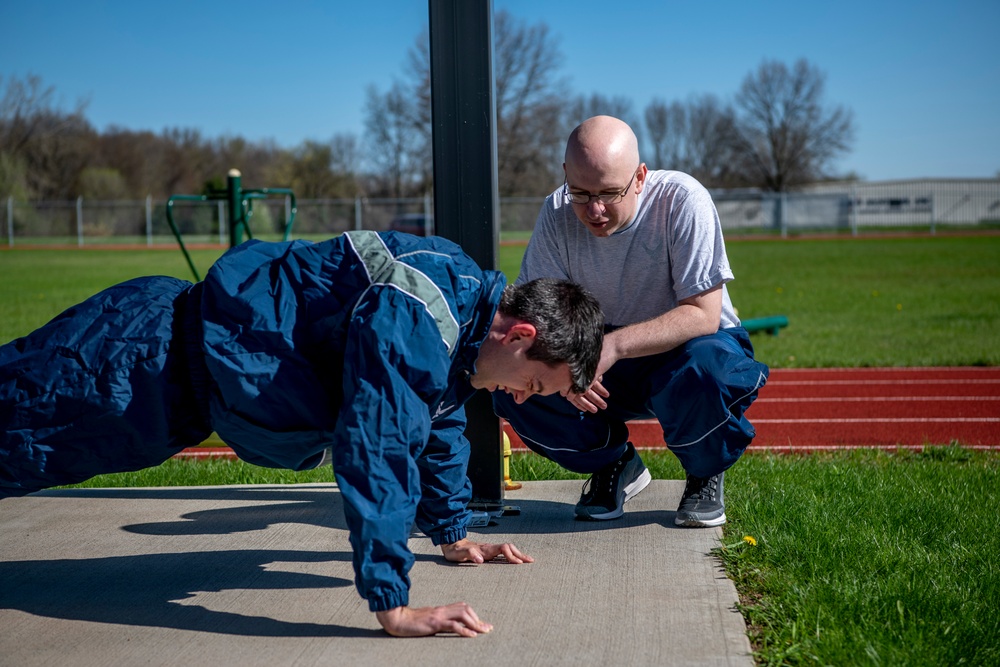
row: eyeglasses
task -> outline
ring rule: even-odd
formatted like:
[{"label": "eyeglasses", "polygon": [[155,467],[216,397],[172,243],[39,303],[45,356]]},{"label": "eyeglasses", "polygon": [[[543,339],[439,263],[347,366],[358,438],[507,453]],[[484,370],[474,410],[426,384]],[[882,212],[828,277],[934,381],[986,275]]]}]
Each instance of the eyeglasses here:
[{"label": "eyeglasses", "polygon": [[567,202],[577,205],[588,205],[592,199],[598,199],[602,204],[611,205],[621,202],[632,185],[639,168],[637,168],[629,182],[622,190],[611,193],[592,194],[583,192],[573,192],[569,190],[568,183],[564,183],[565,192],[564,195]]}]

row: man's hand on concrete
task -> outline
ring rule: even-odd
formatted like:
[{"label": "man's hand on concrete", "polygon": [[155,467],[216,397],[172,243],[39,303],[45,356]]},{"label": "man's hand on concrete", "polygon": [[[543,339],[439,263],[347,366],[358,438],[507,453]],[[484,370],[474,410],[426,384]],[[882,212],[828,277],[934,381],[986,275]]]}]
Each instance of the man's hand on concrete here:
[{"label": "man's hand on concrete", "polygon": [[451,544],[442,544],[441,547],[444,557],[451,562],[470,562],[479,564],[496,559],[501,557],[509,563],[518,564],[533,562],[533,558],[523,553],[514,545],[510,543],[499,544],[479,543],[464,537],[463,539]]},{"label": "man's hand on concrete", "polygon": [[491,625],[480,620],[473,609],[463,601],[444,606],[415,608],[401,606],[386,611],[376,612],[376,618],[388,634],[398,637],[411,637],[426,636],[442,633],[453,633],[465,637],[474,637],[482,633],[487,633],[494,629]]}]

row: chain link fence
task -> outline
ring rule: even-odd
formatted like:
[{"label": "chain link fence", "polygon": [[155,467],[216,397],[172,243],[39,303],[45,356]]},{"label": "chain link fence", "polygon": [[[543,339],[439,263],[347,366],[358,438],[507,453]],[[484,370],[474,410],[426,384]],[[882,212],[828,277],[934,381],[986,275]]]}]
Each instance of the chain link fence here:
[{"label": "chain link fence", "polygon": [[[816,231],[833,231],[856,234],[868,231],[898,230],[935,232],[943,228],[970,228],[1000,225],[1000,179],[939,180],[817,185],[804,192],[774,193],[746,190],[712,190],[724,229],[733,233],[784,235]],[[99,201],[80,198],[74,201],[19,201],[7,197],[0,211],[0,245],[155,245],[176,243],[166,219],[166,200]],[[322,239],[355,229],[384,230],[393,229],[420,234],[433,233],[433,201],[429,197],[398,199],[299,199],[294,214],[291,238]],[[173,216],[187,244],[228,244],[228,213],[225,201],[175,201]],[[280,239],[293,212],[289,197],[254,200],[249,225],[254,238]],[[532,231],[543,197],[500,199],[500,230],[503,238],[526,239]]]}]

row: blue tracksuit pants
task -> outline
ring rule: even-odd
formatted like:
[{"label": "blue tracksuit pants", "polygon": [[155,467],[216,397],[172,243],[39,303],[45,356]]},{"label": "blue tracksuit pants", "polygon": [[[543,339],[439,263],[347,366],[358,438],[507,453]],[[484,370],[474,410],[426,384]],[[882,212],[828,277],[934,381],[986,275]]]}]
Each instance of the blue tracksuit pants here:
[{"label": "blue tracksuit pants", "polygon": [[673,350],[652,356],[621,360],[604,374],[602,385],[609,391],[608,408],[595,414],[578,410],[562,396],[534,397],[518,406],[509,394],[494,392],[495,412],[508,421],[529,448],[574,472],[593,473],[623,456],[629,437],[626,421],[655,417],[663,428],[664,440],[688,474],[705,478],[722,472],[737,461],[756,433],[744,414],[767,379],[768,367],[754,359],[748,334],[741,326],[694,339]]},{"label": "blue tracksuit pants", "polygon": [[0,497],[24,495],[51,486],[76,483],[100,473],[132,471],[157,465],[187,446],[197,445],[211,433],[205,403],[192,381],[190,355],[184,344],[190,282],[162,276],[135,279],[112,287],[71,308],[31,334],[0,347]]}]

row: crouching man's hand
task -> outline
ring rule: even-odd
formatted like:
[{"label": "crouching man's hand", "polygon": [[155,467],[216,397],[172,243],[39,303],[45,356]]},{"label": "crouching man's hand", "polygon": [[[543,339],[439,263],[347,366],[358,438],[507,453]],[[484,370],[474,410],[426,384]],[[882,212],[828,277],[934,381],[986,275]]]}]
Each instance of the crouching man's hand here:
[{"label": "crouching man's hand", "polygon": [[401,606],[385,611],[376,612],[376,618],[388,634],[398,637],[411,637],[426,636],[441,633],[452,633],[465,637],[474,637],[482,633],[489,633],[494,627],[480,620],[473,609],[463,601],[445,606],[416,608]]},{"label": "crouching man's hand", "polygon": [[510,543],[498,544],[480,543],[464,538],[454,543],[440,545],[444,556],[450,562],[470,562],[478,564],[501,558],[512,564],[533,563],[533,558],[523,553],[514,545]]}]

